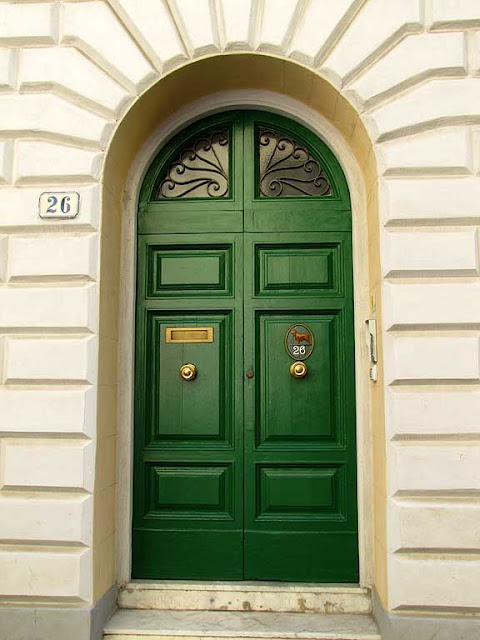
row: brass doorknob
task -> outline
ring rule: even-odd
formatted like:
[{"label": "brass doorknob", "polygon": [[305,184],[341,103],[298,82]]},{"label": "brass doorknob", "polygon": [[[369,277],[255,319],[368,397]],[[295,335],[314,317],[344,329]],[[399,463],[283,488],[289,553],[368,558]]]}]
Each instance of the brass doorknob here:
[{"label": "brass doorknob", "polygon": [[298,378],[302,378],[306,376],[307,372],[307,367],[305,363],[303,362],[298,361],[293,363],[290,367],[290,372],[293,377]]},{"label": "brass doorknob", "polygon": [[190,381],[194,379],[196,377],[197,373],[197,369],[195,365],[190,363],[181,366],[180,371],[180,376],[186,381]]}]

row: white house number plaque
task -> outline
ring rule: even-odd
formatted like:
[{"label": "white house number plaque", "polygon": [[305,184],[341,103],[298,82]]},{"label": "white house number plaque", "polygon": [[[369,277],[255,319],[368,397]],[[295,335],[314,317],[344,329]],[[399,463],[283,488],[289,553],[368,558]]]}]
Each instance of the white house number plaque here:
[{"label": "white house number plaque", "polygon": [[60,219],[69,219],[74,218],[79,214],[80,196],[77,192],[44,192],[40,194],[39,203],[39,217],[49,219],[53,218]]}]

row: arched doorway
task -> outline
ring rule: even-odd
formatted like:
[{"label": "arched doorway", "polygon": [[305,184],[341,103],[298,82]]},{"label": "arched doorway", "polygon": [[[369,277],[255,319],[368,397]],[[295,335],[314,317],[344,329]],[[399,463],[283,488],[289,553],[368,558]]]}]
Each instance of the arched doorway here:
[{"label": "arched doorway", "polygon": [[341,582],[358,581],[356,484],[353,311],[350,198],[343,173],[331,150],[307,129],[285,118],[262,112],[246,111],[216,115],[193,124],[171,140],[152,163],[141,190],[138,224],[138,259],[133,551],[133,578],[242,579]]}]

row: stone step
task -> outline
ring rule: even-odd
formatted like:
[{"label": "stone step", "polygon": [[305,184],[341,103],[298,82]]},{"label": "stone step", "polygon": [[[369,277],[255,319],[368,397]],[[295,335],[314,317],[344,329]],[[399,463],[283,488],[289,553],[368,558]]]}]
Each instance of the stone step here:
[{"label": "stone step", "polygon": [[295,583],[243,582],[135,581],[126,585],[119,593],[118,603],[120,608],[133,609],[222,611],[256,611],[340,614],[362,614],[371,612],[371,600],[370,591],[355,585],[327,585]]},{"label": "stone step", "polygon": [[259,612],[243,611],[202,611],[118,610],[104,629],[104,640],[195,640],[199,638],[203,640],[235,639],[304,640],[382,640],[372,615],[289,613]]}]

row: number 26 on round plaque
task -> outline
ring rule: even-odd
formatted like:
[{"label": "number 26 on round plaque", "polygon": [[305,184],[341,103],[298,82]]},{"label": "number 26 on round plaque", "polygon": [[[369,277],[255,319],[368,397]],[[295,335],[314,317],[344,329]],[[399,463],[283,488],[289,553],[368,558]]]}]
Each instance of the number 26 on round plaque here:
[{"label": "number 26 on round plaque", "polygon": [[314,346],[314,337],[313,333],[307,325],[301,324],[293,324],[288,330],[285,337],[285,347],[288,354],[293,360],[306,360],[312,354]]}]

